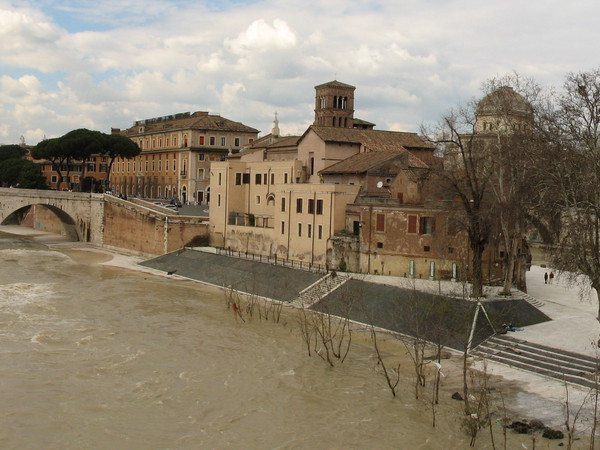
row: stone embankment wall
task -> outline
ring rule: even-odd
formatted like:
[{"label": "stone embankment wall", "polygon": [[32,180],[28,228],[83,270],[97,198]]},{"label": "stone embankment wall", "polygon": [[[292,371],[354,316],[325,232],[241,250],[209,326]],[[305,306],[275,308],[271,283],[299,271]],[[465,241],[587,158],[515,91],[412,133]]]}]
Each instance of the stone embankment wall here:
[{"label": "stone embankment wall", "polygon": [[104,245],[110,248],[124,249],[136,253],[148,255],[161,255],[192,244],[197,245],[208,240],[208,222],[207,218],[191,217],[185,217],[165,214],[151,209],[115,198],[107,197],[104,210]]}]

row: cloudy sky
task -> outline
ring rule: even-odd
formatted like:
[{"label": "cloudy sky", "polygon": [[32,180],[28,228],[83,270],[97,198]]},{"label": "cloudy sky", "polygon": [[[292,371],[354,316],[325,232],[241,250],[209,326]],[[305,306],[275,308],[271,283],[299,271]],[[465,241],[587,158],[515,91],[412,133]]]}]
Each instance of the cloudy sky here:
[{"label": "cloudy sky", "polygon": [[335,79],[356,86],[356,117],[376,123],[378,129],[417,131],[420,124],[433,122],[450,109],[479,95],[482,83],[488,78],[514,72],[533,78],[545,86],[561,86],[565,73],[600,67],[598,44],[600,40],[600,2],[593,0],[514,0],[492,1],[470,0],[305,0],[301,1],[281,0],[0,0],[0,144],[18,143],[21,135],[29,145],[83,127],[110,133],[110,127],[127,128],[136,120],[189,111],[209,111],[269,133],[277,111],[282,134],[300,134],[314,119],[314,86]]}]

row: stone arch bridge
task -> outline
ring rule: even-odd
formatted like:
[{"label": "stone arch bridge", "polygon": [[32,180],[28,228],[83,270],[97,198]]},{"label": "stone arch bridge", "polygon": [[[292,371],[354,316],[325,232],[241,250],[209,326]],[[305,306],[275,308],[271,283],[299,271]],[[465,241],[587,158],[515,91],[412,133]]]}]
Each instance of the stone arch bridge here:
[{"label": "stone arch bridge", "polygon": [[151,208],[139,201],[126,201],[110,195],[46,190],[36,190],[9,188],[0,188],[0,224],[15,223],[39,229],[48,229],[48,224],[52,223],[55,228],[51,231],[68,236],[73,241],[89,242],[94,245],[148,255],[158,255],[170,252],[194,243],[202,242],[208,238],[208,219],[201,217],[185,217],[164,208]]}]

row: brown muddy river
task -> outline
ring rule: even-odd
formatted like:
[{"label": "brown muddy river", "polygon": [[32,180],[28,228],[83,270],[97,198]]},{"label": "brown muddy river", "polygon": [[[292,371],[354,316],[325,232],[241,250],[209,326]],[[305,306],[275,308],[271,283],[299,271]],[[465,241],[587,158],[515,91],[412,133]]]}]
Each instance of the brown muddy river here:
[{"label": "brown muddy river", "polygon": [[[223,292],[188,281],[150,275],[97,264],[105,257],[81,249],[67,254],[42,248],[20,248],[1,238],[5,245],[0,252],[0,401],[1,405],[0,448],[15,449],[341,449],[421,449],[468,448],[468,437],[459,429],[460,405],[444,392],[436,429],[431,427],[431,410],[422,402],[413,398],[410,361],[402,363],[406,372],[399,398],[392,398],[366,341],[355,343],[345,363],[331,368],[318,357],[308,357],[292,312],[285,313],[279,324],[247,318],[246,322],[236,321],[226,306]],[[483,431],[476,448],[491,448],[488,429]],[[512,438],[508,448],[521,448],[521,441],[531,448],[530,438]],[[495,428],[497,446],[501,441],[500,430]]]}]

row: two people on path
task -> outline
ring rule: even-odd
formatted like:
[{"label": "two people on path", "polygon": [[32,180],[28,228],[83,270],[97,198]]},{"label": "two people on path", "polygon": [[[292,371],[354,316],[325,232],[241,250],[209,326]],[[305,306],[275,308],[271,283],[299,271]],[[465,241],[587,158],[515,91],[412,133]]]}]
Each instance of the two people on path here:
[{"label": "two people on path", "polygon": [[545,284],[552,284],[555,276],[553,272],[551,271],[549,275],[548,272],[545,272],[544,274],[544,278]]}]

